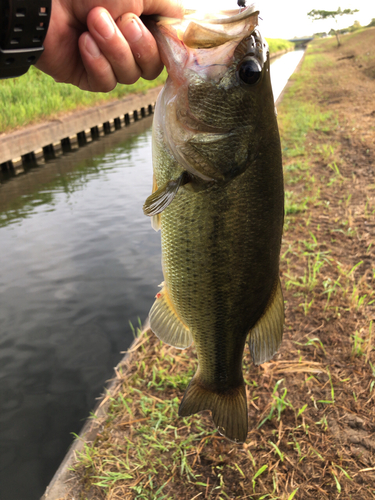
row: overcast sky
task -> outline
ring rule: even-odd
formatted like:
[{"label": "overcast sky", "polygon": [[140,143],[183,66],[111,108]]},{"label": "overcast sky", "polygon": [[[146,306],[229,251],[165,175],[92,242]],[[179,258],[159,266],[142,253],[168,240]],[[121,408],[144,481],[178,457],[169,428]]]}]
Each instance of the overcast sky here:
[{"label": "overcast sky", "polygon": [[[336,26],[335,20],[317,21],[312,22],[308,19],[307,13],[313,9],[335,11],[339,6],[343,10],[348,8],[352,10],[356,9],[360,10],[352,16],[345,15],[338,19],[337,28],[343,28],[353,24],[356,19],[363,25],[368,24],[375,15],[375,0],[324,0],[286,0],[282,1],[278,0],[259,0],[256,4],[260,12],[261,21],[259,25],[262,32],[263,36],[270,38],[292,38],[296,36],[306,36],[318,32],[328,31]],[[204,6],[205,10],[210,11],[233,9],[237,8],[237,0],[184,0],[184,5],[188,8],[198,9]],[[247,0],[247,6],[254,2]]]}]

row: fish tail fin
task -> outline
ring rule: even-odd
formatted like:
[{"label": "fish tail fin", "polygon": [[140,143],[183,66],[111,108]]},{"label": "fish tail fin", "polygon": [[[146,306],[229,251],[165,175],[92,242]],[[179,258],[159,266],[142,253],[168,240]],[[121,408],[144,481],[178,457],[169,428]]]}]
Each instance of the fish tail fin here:
[{"label": "fish tail fin", "polygon": [[220,434],[237,443],[242,443],[246,440],[248,429],[248,418],[246,394],[244,382],[237,387],[224,391],[213,391],[204,387],[199,381],[199,377],[195,375],[186,390],[182,401],[179,408],[179,416],[188,416],[203,410],[211,410],[212,414],[212,418]]}]

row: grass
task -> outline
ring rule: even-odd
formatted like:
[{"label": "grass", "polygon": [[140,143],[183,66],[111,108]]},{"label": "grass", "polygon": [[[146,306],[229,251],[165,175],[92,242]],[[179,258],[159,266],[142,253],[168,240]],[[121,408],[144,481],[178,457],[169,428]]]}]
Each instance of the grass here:
[{"label": "grass", "polygon": [[266,38],[267,42],[269,46],[270,54],[282,51],[286,51],[294,50],[294,43],[287,40],[281,39],[274,39]]},{"label": "grass", "polygon": [[13,129],[26,126],[38,121],[56,117],[60,114],[91,107],[105,102],[122,98],[132,93],[144,93],[149,89],[164,83],[166,76],[165,70],[156,80],[148,81],[141,79],[133,85],[124,85],[118,84],[114,90],[108,93],[94,93],[81,90],[73,85],[57,83],[49,76],[32,66],[27,74],[15,79],[0,80],[0,101],[2,105],[2,112],[0,116],[0,133],[7,132]]},{"label": "grass", "polygon": [[[352,128],[351,118],[345,118],[327,104],[329,93],[337,94],[343,81],[334,64],[338,53],[323,40],[316,42],[309,48],[301,71],[296,75],[278,110],[284,158],[287,199],[286,221],[281,263],[286,315],[284,339],[280,352],[273,360],[258,367],[253,366],[247,350],[243,362],[248,402],[250,427],[247,441],[243,445],[233,444],[218,435],[207,412],[187,418],[177,418],[178,403],[196,367],[196,354],[193,347],[181,352],[161,343],[148,331],[142,333],[117,375],[117,388],[110,396],[110,406],[95,442],[86,445],[75,466],[76,489],[73,498],[85,499],[93,496],[101,500],[134,499],[262,499],[281,500],[340,499],[373,499],[375,495],[374,439],[375,361],[373,317],[375,300],[374,247],[370,235],[374,214],[374,188],[365,176],[367,163],[357,162],[355,183],[352,176],[351,152],[358,147],[358,159],[369,144],[362,144],[362,134],[352,135],[349,148],[345,138]],[[361,46],[367,42],[361,38],[357,43]]]},{"label": "grass", "polygon": [[[91,107],[121,98],[132,93],[145,93],[148,89],[164,84],[167,75],[165,69],[158,78],[152,81],[148,81],[141,79],[133,85],[126,85],[118,84],[114,90],[108,93],[94,93],[82,90],[72,85],[54,82],[53,78],[43,73],[32,65],[27,74],[15,79],[0,80],[0,101],[2,105],[2,112],[0,116],[0,133],[8,132],[17,128],[32,124],[36,122],[56,117],[60,114]],[[293,49],[293,44],[285,40],[277,39],[268,39],[271,52]]]}]

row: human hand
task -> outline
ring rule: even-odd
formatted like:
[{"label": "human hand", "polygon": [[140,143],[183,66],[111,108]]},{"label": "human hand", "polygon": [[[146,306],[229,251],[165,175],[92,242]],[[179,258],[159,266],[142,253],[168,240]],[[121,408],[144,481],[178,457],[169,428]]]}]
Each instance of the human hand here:
[{"label": "human hand", "polygon": [[134,83],[141,77],[150,80],[156,78],[163,68],[155,40],[139,18],[141,14],[149,15],[156,14],[172,17],[182,16],[183,10],[178,0],[79,0],[53,0],[51,18],[44,44],[45,49],[36,66],[59,82],[71,83],[84,90],[100,92],[107,92],[113,89],[117,83],[130,84]]}]

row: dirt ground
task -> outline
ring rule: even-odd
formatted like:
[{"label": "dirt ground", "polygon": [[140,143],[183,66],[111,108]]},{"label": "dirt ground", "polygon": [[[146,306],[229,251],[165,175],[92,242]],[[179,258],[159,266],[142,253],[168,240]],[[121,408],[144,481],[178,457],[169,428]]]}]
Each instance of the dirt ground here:
[{"label": "dirt ground", "polygon": [[[115,403],[96,441],[77,465],[75,490],[68,498],[127,499],[139,498],[202,499],[342,499],[365,500],[375,498],[375,113],[375,28],[344,37],[340,48],[333,39],[318,42],[310,48],[300,71],[289,85],[279,109],[287,195],[287,213],[281,260],[281,277],[286,305],[285,333],[280,351],[270,362],[255,368],[247,350],[244,364],[247,386],[250,427],[245,445],[235,445],[217,434],[208,413],[180,420],[176,413],[186,382],[182,374],[191,375],[195,369],[195,353],[192,347],[185,353],[162,345],[151,335],[141,337],[124,369],[126,376],[118,373],[122,388],[111,397]],[[299,126],[305,119],[304,102],[313,106],[317,122]],[[169,417],[153,421],[156,410]],[[122,470],[128,471],[128,477],[113,479]],[[121,396],[128,403],[119,410]],[[293,116],[293,105],[303,115]],[[170,405],[168,412],[162,409],[168,400]],[[289,124],[293,122],[296,129],[292,134]],[[145,439],[149,432],[156,440]],[[152,411],[145,407],[148,400]]]}]

